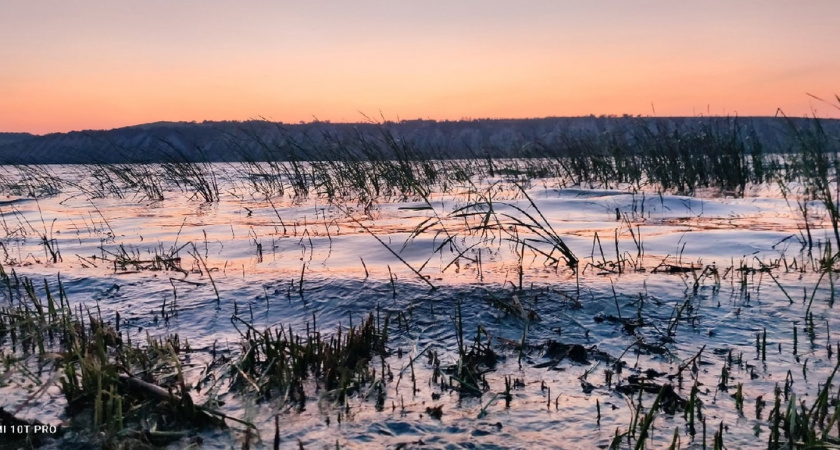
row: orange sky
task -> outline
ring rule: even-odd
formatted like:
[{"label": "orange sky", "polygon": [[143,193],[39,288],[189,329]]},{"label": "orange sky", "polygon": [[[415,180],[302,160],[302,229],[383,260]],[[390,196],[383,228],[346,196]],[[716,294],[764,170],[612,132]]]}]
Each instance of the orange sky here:
[{"label": "orange sky", "polygon": [[[3,1],[0,11],[0,131],[48,132],[108,128],[158,121],[241,120],[260,117],[292,123],[303,120],[360,121],[363,113],[374,117],[443,119],[611,114],[677,115],[773,115],[779,107],[789,115],[840,116],[835,93],[840,94],[840,0],[796,2],[783,0],[674,2],[656,0],[528,1],[390,2],[386,1],[326,2],[125,1]],[[829,103],[818,102],[805,93],[825,98]]]}]

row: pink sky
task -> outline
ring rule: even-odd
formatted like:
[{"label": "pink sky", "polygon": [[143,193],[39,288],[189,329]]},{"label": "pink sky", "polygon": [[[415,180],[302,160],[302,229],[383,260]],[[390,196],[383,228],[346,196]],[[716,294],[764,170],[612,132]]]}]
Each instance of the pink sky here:
[{"label": "pink sky", "polygon": [[[397,2],[362,0],[356,2],[94,1],[5,1],[0,10],[0,131],[48,132],[109,128],[156,121],[242,120],[259,117],[286,122],[313,120],[360,121],[363,114],[396,120],[419,118],[445,119],[617,114],[666,115],[773,115],[779,107],[787,114],[840,117],[835,93],[840,93],[840,0],[798,2],[777,0],[681,2],[651,1],[521,1]],[[828,105],[808,96],[806,92],[827,99]]]}]

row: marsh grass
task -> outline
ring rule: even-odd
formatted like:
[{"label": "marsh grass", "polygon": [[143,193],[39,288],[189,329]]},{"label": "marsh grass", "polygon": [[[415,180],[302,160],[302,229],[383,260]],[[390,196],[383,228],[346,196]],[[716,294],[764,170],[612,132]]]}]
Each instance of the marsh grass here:
[{"label": "marsh grass", "polygon": [[[807,127],[798,127],[789,122],[789,127],[793,136],[794,156],[793,163],[797,165],[796,178],[804,187],[803,198],[797,198],[797,204],[803,216],[809,251],[813,246],[809,223],[808,200],[816,200],[823,205],[828,215],[835,242],[834,249],[840,249],[840,208],[837,203],[840,199],[840,182],[837,177],[840,173],[840,143],[836,138],[828,135],[819,120],[815,118]],[[834,258],[833,254],[828,256]]]},{"label": "marsh grass", "polygon": [[129,193],[134,200],[164,201],[165,188],[163,182],[163,177],[158,171],[163,167],[150,164],[141,164],[131,163],[123,164],[116,163],[112,164],[100,164],[84,167],[93,179],[90,184],[79,186],[83,191],[87,193],[90,198],[104,198],[109,197],[128,198]]},{"label": "marsh grass", "polygon": [[456,316],[451,319],[455,328],[458,354],[458,359],[454,364],[445,369],[445,373],[449,373],[450,385],[457,383],[460,393],[470,395],[482,395],[489,387],[484,375],[495,368],[498,356],[491,346],[489,336],[480,325],[477,326],[476,333],[471,343],[465,341],[463,317],[460,302],[457,303]]},{"label": "marsh grass", "polygon": [[65,182],[59,176],[55,175],[51,167],[49,166],[34,164],[23,164],[25,165],[3,166],[3,170],[0,174],[0,190],[10,195],[34,198],[48,197],[60,193],[65,186]]},{"label": "marsh grass", "polygon": [[[160,139],[168,155],[168,161],[161,164],[163,176],[184,192],[191,194],[190,199],[197,198],[209,203],[218,202],[220,194],[216,175],[212,164],[205,160],[197,162],[188,157],[177,145],[165,139]],[[197,155],[205,156],[200,147],[196,144]]]},{"label": "marsh grass", "polygon": [[102,261],[109,263],[113,266],[114,273],[124,274],[128,273],[146,271],[176,271],[186,275],[188,272],[181,267],[182,259],[179,255],[180,251],[193,243],[189,242],[178,247],[173,246],[171,249],[165,249],[162,245],[154,249],[151,254],[144,254],[138,249],[131,246],[127,247],[123,244],[119,244],[113,249],[107,249],[103,246],[99,246],[102,253]]},{"label": "marsh grass", "polygon": [[[177,335],[155,339],[148,337],[144,346],[124,342],[119,327],[119,314],[115,326],[103,320],[98,310],[92,311],[80,306],[72,308],[59,278],[56,298],[46,280],[42,291],[45,298],[40,297],[33,282],[27,278],[19,279],[0,271],[8,290],[9,306],[0,307],[0,343],[11,343],[12,352],[23,358],[35,354],[42,358],[49,357],[54,363],[53,370],[60,374],[58,385],[67,402],[66,411],[70,418],[69,427],[94,442],[110,447],[137,440],[164,443],[186,436],[185,430],[224,426],[224,419],[236,420],[209,408],[193,404],[190,394],[190,388],[185,382],[180,359],[190,351],[188,342],[181,342]],[[32,401],[50,385],[46,385],[27,399],[25,404]]]},{"label": "marsh grass", "polygon": [[[736,118],[679,126],[627,121],[622,127],[603,133],[563,133],[546,140],[533,139],[505,158],[498,149],[472,149],[472,158],[454,159],[443,149],[421,149],[410,139],[399,135],[390,121],[368,119],[365,129],[339,133],[326,126],[314,134],[294,135],[280,124],[273,124],[271,134],[245,124],[237,135],[229,135],[226,143],[244,162],[230,167],[231,172],[245,180],[245,189],[253,195],[266,198],[288,195],[300,199],[314,195],[336,202],[354,202],[372,207],[380,201],[421,198],[433,191],[446,192],[477,179],[502,179],[514,183],[541,178],[554,178],[564,185],[593,186],[691,194],[708,187],[730,195],[743,196],[749,186],[782,180],[809,179],[827,167],[820,158],[796,161],[782,154],[768,153],[750,122]],[[169,185],[188,194],[191,199],[216,203],[220,195],[217,171],[200,145],[181,135],[174,141],[160,138],[157,152],[168,156],[161,165],[134,163],[101,163],[80,167],[87,180],[75,184],[91,198],[140,196],[151,201],[162,201]],[[55,195],[68,185],[47,167],[34,164],[5,168],[0,185],[10,194],[33,197]],[[812,133],[798,121],[792,121],[787,146],[795,153],[802,150],[819,156],[827,142],[817,124]],[[116,146],[114,152],[131,155],[131,149]],[[825,190],[815,185],[812,190],[825,196]]]},{"label": "marsh grass", "polygon": [[[361,323],[344,328],[340,326],[333,335],[326,336],[318,329],[314,316],[311,325],[307,323],[305,332],[297,335],[291,327],[285,329],[281,327],[259,331],[248,322],[236,316],[231,319],[236,328],[244,327],[244,331],[240,330],[243,341],[242,355],[232,366],[234,388],[240,390],[252,390],[262,399],[280,398],[283,404],[293,405],[299,410],[303,409],[311,393],[306,392],[306,380],[312,379],[323,397],[341,404],[351,394],[360,390],[363,386],[378,382],[375,368],[372,364],[374,356],[384,357],[387,353],[386,346],[389,322],[388,316],[382,322],[370,314]],[[384,377],[386,368],[383,358],[380,378]]]},{"label": "marsh grass", "polygon": [[840,432],[836,428],[840,415],[840,395],[836,391],[836,386],[832,383],[839,367],[838,363],[818,392],[817,397],[809,407],[804,400],[798,401],[796,394],[788,392],[788,381],[785,382],[784,396],[777,383],[774,393],[774,406],[770,413],[769,420],[770,424],[770,434],[767,447],[775,449],[800,447],[807,448],[832,448],[840,445]]}]

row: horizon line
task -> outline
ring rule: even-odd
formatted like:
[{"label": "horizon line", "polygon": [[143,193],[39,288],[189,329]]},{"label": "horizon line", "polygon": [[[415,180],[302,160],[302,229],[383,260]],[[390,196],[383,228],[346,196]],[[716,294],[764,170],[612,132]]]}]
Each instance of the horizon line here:
[{"label": "horizon line", "polygon": [[774,115],[740,115],[736,114],[730,115],[663,115],[601,114],[597,115],[593,114],[561,116],[499,117],[464,117],[457,119],[444,119],[422,118],[407,119],[401,118],[395,120],[383,118],[379,122],[363,114],[367,120],[351,121],[341,121],[321,120],[316,117],[309,121],[291,122],[260,117],[244,119],[164,120],[138,123],[108,128],[85,128],[41,133],[29,131],[10,131],[0,130],[0,134],[25,134],[35,137],[44,137],[52,135],[91,132],[105,132],[147,126],[171,124],[176,125],[195,125],[258,122],[294,126],[322,124],[337,125],[376,125],[403,124],[415,122],[446,123],[462,123],[486,121],[517,121],[563,119],[704,119],[804,119],[836,121],[840,121],[840,117],[821,117],[816,115],[788,116],[780,110]]}]

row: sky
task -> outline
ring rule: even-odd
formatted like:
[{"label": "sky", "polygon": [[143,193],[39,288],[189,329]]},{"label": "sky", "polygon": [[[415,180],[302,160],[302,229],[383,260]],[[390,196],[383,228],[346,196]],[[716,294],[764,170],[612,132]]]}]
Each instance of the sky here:
[{"label": "sky", "polygon": [[319,119],[340,122],[413,119],[512,118],[617,114],[670,116],[721,115],[772,116],[780,109],[789,116],[840,117],[840,0],[708,0],[698,1],[636,0],[402,1],[368,0],[341,1],[85,0],[0,0],[0,131],[43,133],[88,129],[106,129],[159,121],[241,120],[260,118],[289,123]]}]

